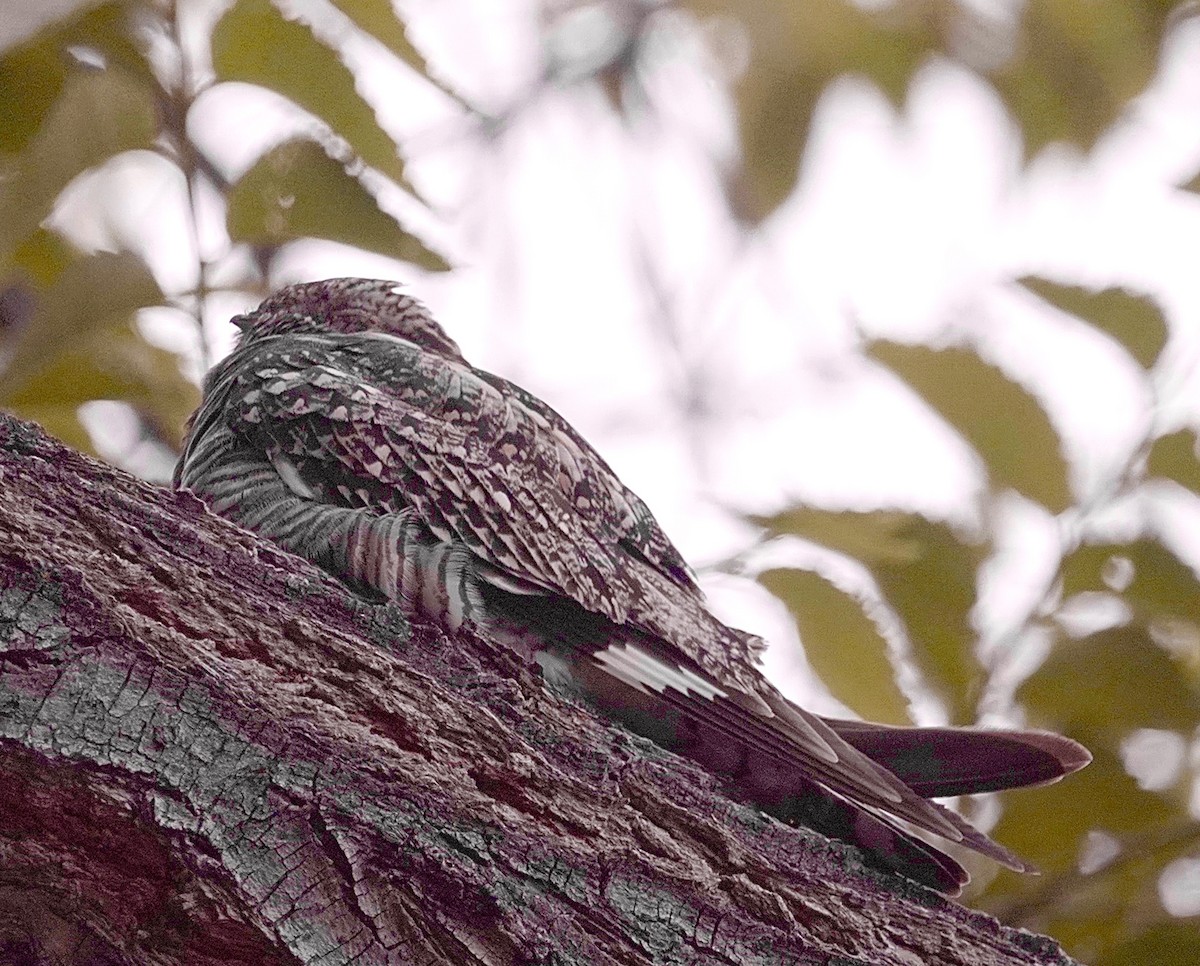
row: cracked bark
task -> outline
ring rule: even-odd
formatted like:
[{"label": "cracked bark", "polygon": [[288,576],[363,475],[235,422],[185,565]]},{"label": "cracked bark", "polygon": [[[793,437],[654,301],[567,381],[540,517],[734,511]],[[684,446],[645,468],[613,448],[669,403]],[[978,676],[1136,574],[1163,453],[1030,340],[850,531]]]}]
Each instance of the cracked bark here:
[{"label": "cracked bark", "polygon": [[1053,941],[1007,928],[932,893],[863,868],[853,851],[730,802],[712,777],[544,691],[537,673],[504,648],[474,635],[409,625],[394,606],[365,604],[314,568],[209,513],[195,498],[155,488],[63,447],[32,425],[0,417],[0,962],[118,964],[316,963],[489,964],[945,964],[1069,964]]}]

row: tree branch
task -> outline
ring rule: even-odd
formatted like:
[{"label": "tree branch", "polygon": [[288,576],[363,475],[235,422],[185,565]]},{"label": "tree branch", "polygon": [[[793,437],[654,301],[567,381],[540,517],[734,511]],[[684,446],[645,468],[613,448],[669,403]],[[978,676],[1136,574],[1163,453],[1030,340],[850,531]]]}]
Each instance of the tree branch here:
[{"label": "tree branch", "polygon": [[865,870],[854,851],[729,802],[711,776],[544,690],[537,672],[508,650],[478,636],[410,625],[395,606],[361,602],[319,571],[211,514],[192,496],[155,488],[63,447],[29,424],[0,417],[0,960],[23,963],[788,964],[1069,964],[1054,942],[1011,929],[909,883]]}]

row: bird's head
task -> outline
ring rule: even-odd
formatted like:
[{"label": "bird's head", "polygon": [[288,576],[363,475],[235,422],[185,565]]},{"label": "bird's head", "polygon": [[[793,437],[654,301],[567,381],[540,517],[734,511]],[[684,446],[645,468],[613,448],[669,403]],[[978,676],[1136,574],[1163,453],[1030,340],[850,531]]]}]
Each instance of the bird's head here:
[{"label": "bird's head", "polygon": [[240,346],[258,338],[291,333],[332,332],[348,334],[361,333],[383,333],[409,341],[428,351],[461,361],[463,357],[456,343],[444,331],[421,302],[402,291],[398,283],[386,280],[355,278],[334,278],[290,285],[273,294],[256,309],[231,320],[241,331]]}]

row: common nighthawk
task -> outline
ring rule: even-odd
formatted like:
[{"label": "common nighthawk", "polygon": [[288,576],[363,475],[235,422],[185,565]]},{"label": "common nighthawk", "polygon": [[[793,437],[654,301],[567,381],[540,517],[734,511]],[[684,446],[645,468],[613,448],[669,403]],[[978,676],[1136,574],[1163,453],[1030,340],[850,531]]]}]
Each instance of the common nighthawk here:
[{"label": "common nighthawk", "polygon": [[769,812],[861,846],[877,864],[945,892],[956,893],[968,876],[958,863],[905,827],[911,826],[982,853],[1016,870],[1029,870],[1024,861],[930,798],[1051,782],[1086,765],[1090,754],[1070,739],[1044,732],[895,727],[818,717],[787,701],[754,667],[761,640],[725,625],[709,613],[692,572],[647,509],[582,437],[549,405],[507,380],[472,367],[423,305],[388,281],[343,278],[289,286],[233,322],[242,330],[237,348],[209,373],[174,480],[203,498],[214,511],[317,563],[352,586],[382,595],[453,630],[465,623],[525,650],[554,682],[566,685],[633,729],[727,777],[738,794]]}]

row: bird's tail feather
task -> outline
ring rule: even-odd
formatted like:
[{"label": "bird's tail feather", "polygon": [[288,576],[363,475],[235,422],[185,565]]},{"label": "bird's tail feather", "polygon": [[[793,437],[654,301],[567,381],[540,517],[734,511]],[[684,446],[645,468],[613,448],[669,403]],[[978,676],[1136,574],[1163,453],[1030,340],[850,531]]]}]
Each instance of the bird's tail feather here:
[{"label": "bird's tail feather", "polygon": [[849,744],[892,772],[916,793],[927,798],[972,794],[1051,783],[1085,766],[1092,758],[1077,742],[1049,732],[1029,730],[983,730],[948,727],[899,727],[859,721],[825,719],[826,723]]},{"label": "bird's tail feather", "polygon": [[968,875],[959,863],[915,832],[921,830],[994,859],[1020,872],[1033,867],[930,797],[1052,781],[1086,764],[1087,752],[1070,740],[1038,732],[975,732],[950,728],[897,728],[817,717],[766,686],[757,688],[757,704],[723,682],[708,678],[702,669],[670,655],[657,639],[631,626],[619,627],[570,603],[483,586],[487,611],[521,633],[516,634],[557,654],[569,671],[563,678],[571,689],[637,732],[731,780],[730,791],[783,820],[797,822],[860,847],[869,862],[946,893],[957,894]]}]

